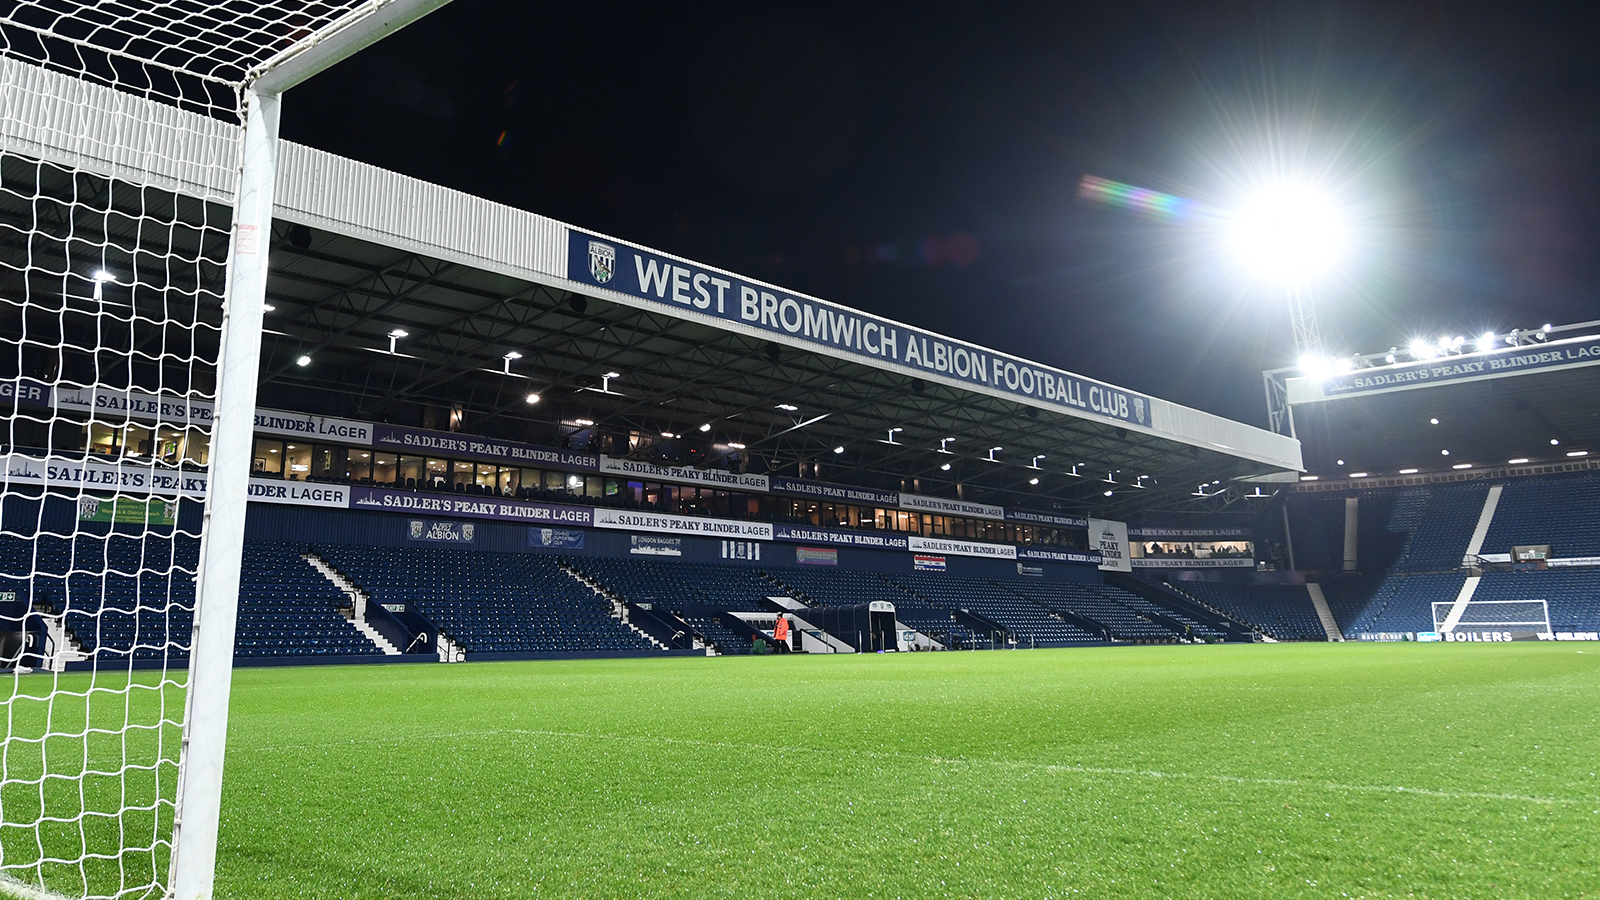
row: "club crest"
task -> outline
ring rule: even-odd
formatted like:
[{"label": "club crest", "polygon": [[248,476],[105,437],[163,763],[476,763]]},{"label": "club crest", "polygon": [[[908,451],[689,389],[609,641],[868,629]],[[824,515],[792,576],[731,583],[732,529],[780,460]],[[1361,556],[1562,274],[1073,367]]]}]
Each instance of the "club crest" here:
[{"label": "club crest", "polygon": [[590,273],[595,282],[599,284],[607,284],[613,277],[615,272],[616,254],[615,248],[610,245],[597,241],[590,241],[588,245],[589,253]]}]

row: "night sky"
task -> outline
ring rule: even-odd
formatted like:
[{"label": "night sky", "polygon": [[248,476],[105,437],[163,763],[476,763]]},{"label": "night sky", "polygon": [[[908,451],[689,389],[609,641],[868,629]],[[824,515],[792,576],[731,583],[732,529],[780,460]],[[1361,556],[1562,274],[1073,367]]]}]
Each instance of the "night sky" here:
[{"label": "night sky", "polygon": [[1600,31],[1584,4],[993,4],[911,3],[627,5],[459,0],[285,96],[284,137],[629,240],[1255,424],[1265,424],[1260,369],[1293,361],[1289,321],[1280,293],[1246,280],[1204,220],[1158,221],[1078,199],[1085,174],[1132,183],[1225,209],[1278,172],[1324,185],[1348,211],[1353,237],[1346,264],[1315,290],[1327,350],[1378,352],[1418,335],[1466,334],[1600,318],[1594,285],[1600,269]]}]

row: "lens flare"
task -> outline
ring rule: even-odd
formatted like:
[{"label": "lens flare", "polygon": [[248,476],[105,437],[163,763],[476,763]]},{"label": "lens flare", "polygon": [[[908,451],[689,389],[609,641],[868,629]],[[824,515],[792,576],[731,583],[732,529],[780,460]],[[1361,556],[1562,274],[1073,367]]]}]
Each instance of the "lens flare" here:
[{"label": "lens flare", "polygon": [[1195,204],[1187,199],[1086,174],[1080,182],[1079,194],[1081,198],[1113,207],[1127,210],[1158,221],[1174,222],[1190,218],[1195,214]]}]

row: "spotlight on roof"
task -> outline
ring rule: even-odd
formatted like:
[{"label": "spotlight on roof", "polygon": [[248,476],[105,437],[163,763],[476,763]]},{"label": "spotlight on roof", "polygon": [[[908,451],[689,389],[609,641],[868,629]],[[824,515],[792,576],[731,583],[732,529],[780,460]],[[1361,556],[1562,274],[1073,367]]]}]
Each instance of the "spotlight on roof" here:
[{"label": "spotlight on roof", "polygon": [[1103,496],[1108,497],[1112,497],[1114,492],[1112,490],[1108,490],[1103,492]]},{"label": "spotlight on roof", "polygon": [[700,426],[698,430],[703,433],[710,432],[713,426],[709,423],[705,423]]},{"label": "spotlight on roof", "polygon": [[1303,374],[1314,379],[1322,380],[1333,374],[1333,365],[1331,361],[1319,355],[1308,354],[1301,357],[1298,361],[1298,367]]},{"label": "spotlight on roof", "polygon": [[1385,357],[1386,364],[1394,364],[1397,359],[1398,347],[1391,347]]},{"label": "spotlight on roof", "polygon": [[526,403],[531,405],[539,403],[541,399],[539,393],[528,393],[525,398]]},{"label": "spotlight on roof", "polygon": [[1332,199],[1309,184],[1287,182],[1266,186],[1245,201],[1231,217],[1228,238],[1241,265],[1261,280],[1286,284],[1300,284],[1316,278],[1335,266],[1343,254],[1347,243],[1347,230],[1342,213]]},{"label": "spotlight on roof", "polygon": [[389,354],[396,354],[396,345],[398,340],[409,336],[408,332],[400,328],[393,328],[387,335],[389,342]]},{"label": "spotlight on roof", "polygon": [[1039,477],[1034,477],[1029,480],[1029,485],[1038,485],[1040,481]]},{"label": "spotlight on roof", "polygon": [[833,448],[833,453],[838,454],[843,454],[845,451],[845,447],[842,445]]},{"label": "spotlight on roof", "polygon": [[949,471],[952,467],[950,463],[945,463],[940,466],[941,471]]},{"label": "spotlight on roof", "polygon": [[780,403],[775,406],[775,408],[789,412],[793,412],[798,411],[798,407],[794,405],[786,403]]},{"label": "spotlight on roof", "polygon": [[593,420],[579,418],[574,420],[577,425],[586,427],[590,427],[596,424]]},{"label": "spotlight on roof", "polygon": [[1492,332],[1485,332],[1477,339],[1477,348],[1481,351],[1492,349],[1497,343],[1497,336]]},{"label": "spotlight on roof", "polygon": [[304,367],[308,366],[312,361],[311,356],[302,354],[295,361],[297,366]]},{"label": "spotlight on roof", "polygon": [[1408,353],[1414,360],[1425,360],[1433,358],[1435,354],[1434,348],[1430,343],[1423,339],[1412,339],[1408,344]]},{"label": "spotlight on roof", "polygon": [[93,281],[101,284],[115,281],[115,276],[107,270],[101,269],[95,271],[92,275]]},{"label": "spotlight on roof", "polygon": [[512,349],[503,355],[503,359],[508,360],[516,360],[522,358],[523,355],[519,352]]},{"label": "spotlight on roof", "polygon": [[740,450],[746,449],[746,445],[742,443],[734,442],[730,442],[728,445],[731,449]]}]

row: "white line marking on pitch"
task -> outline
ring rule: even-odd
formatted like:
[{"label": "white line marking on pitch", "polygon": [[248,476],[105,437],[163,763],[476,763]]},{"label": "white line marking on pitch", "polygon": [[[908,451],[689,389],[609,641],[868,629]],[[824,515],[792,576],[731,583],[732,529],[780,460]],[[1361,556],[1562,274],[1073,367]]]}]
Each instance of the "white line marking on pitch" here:
[{"label": "white line marking on pitch", "polygon": [[[1234,784],[1289,787],[1370,793],[1413,795],[1445,799],[1488,800],[1554,805],[1588,805],[1596,802],[1595,798],[1552,798],[1504,793],[1472,792],[1454,792],[1394,785],[1358,785],[1279,778],[1244,777],[1215,773],[1193,773],[1033,762],[1018,760],[929,756],[909,753],[859,750],[850,752],[857,757],[911,761],[945,765],[952,764],[1025,769],[1047,772],[1146,778],[1203,780]],[[402,743],[417,740],[456,740],[468,738],[516,735],[681,745],[776,753],[817,754],[836,755],[837,749],[723,742],[641,735],[621,735],[534,729],[497,729],[485,731],[434,733],[402,737],[389,737],[349,740],[351,744]],[[251,747],[250,751],[268,752],[293,749],[326,749],[328,745],[293,744]]]}]

